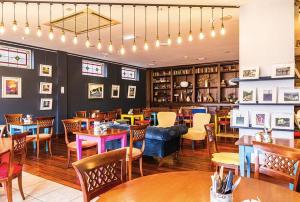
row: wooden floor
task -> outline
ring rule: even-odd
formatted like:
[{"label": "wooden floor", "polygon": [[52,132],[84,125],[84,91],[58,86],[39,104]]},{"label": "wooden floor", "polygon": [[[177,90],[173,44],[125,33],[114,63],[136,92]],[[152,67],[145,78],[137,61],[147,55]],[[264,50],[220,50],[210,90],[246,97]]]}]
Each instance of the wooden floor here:
[{"label": "wooden floor", "polygon": [[[45,145],[41,145],[40,158],[37,160],[35,152],[29,144],[29,146],[24,168],[25,171],[30,173],[64,185],[79,189],[79,182],[77,179],[75,172],[73,168],[67,168],[66,146],[63,138],[54,138],[52,143],[53,147],[53,158],[45,152]],[[191,148],[191,142],[185,141],[183,145],[183,149],[179,156],[179,160],[174,160],[173,156],[167,157],[161,167],[158,167],[158,161],[150,157],[143,157],[143,167],[144,175],[149,175],[157,173],[175,171],[186,171],[191,170],[212,171],[210,159],[205,148],[203,148],[202,144],[196,144],[194,152]],[[238,152],[238,147],[234,145],[234,139],[226,138],[226,144],[223,138],[218,145],[219,150],[222,151]],[[140,177],[138,165],[138,162],[133,162],[133,178]],[[72,157],[72,162],[76,160],[75,152]],[[96,153],[96,151],[92,151],[91,153]],[[86,156],[86,153],[82,154]]]}]

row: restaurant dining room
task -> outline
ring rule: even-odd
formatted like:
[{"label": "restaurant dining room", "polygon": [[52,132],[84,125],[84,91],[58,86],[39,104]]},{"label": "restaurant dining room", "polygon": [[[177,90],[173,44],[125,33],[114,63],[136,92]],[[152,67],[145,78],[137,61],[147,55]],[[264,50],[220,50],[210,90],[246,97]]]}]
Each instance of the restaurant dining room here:
[{"label": "restaurant dining room", "polygon": [[300,12],[300,0],[77,0],[0,0],[0,202],[186,202],[300,202]]}]

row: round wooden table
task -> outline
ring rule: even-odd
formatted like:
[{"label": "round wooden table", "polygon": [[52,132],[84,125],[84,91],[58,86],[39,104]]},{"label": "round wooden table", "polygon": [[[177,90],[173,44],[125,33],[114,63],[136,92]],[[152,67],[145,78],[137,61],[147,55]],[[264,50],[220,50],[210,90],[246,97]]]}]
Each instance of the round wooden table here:
[{"label": "round wooden table", "polygon": [[[122,201],[133,202],[206,202],[210,202],[210,195],[211,177],[212,173],[197,171],[185,171],[181,172],[173,172],[151,175],[143,177],[124,183],[101,195],[98,201],[105,202],[103,201],[110,202]],[[241,182],[233,194],[233,201],[239,202],[248,199],[255,199],[259,198],[262,202],[266,202],[270,201],[275,202],[290,201],[288,202],[300,201],[300,193],[291,191],[287,188],[274,184],[259,180],[248,178],[242,178]]]}]

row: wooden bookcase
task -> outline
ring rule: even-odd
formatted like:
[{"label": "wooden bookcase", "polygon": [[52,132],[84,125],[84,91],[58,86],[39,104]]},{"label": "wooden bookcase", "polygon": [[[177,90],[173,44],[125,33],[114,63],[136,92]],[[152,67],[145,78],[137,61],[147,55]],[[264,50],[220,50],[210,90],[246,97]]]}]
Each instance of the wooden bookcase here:
[{"label": "wooden bookcase", "polygon": [[[238,61],[230,61],[226,62],[193,65],[185,66],[169,67],[159,68],[150,70],[151,88],[151,106],[172,105],[190,105],[221,104],[219,103],[228,104],[233,104],[238,98],[238,85],[230,85],[228,80],[239,77],[239,68]],[[188,83],[187,87],[182,87],[186,84]]]}]

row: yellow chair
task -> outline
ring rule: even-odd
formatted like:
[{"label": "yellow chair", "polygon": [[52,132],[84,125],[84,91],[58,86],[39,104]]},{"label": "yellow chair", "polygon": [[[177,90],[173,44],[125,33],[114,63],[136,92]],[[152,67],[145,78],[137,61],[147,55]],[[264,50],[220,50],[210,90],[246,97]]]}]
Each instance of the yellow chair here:
[{"label": "yellow chair", "polygon": [[194,141],[199,140],[205,140],[206,135],[206,131],[205,130],[204,125],[209,124],[211,117],[211,115],[210,114],[202,113],[197,113],[193,115],[193,127],[188,129],[188,132],[184,135],[182,137],[182,142],[183,140],[183,139],[187,139],[192,140],[192,148],[194,151]]},{"label": "yellow chair", "polygon": [[214,124],[208,124],[204,126],[207,134],[207,148],[210,158],[211,156],[212,165],[215,165],[217,169],[222,166],[225,168],[229,169],[233,169],[235,171],[235,175],[238,175],[239,166],[240,164],[239,155],[238,153],[220,152],[218,150],[215,133]]},{"label": "yellow chair", "polygon": [[159,112],[157,115],[158,123],[157,127],[169,127],[174,126],[176,119],[176,113],[174,112]]}]

